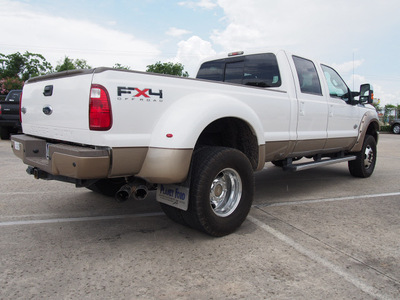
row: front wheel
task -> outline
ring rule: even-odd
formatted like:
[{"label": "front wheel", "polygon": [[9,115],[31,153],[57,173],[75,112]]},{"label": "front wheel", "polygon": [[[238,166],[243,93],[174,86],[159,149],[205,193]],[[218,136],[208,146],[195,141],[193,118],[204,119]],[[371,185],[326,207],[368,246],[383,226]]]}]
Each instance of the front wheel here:
[{"label": "front wheel", "polygon": [[231,233],[237,229],[247,217],[252,204],[254,193],[254,181],[253,170],[250,162],[244,154],[236,149],[219,147],[205,147],[198,150],[194,155],[191,171],[189,206],[188,211],[181,213],[187,224],[208,234],[214,236],[223,236]]},{"label": "front wheel", "polygon": [[399,134],[400,132],[400,124],[394,124],[392,128],[392,132],[395,134]]},{"label": "front wheel", "polygon": [[351,175],[358,177],[365,178],[371,176],[374,170],[376,162],[377,156],[377,152],[376,141],[372,135],[366,135],[364,141],[362,148],[360,152],[356,153],[356,160],[350,161],[348,163],[349,170]]}]

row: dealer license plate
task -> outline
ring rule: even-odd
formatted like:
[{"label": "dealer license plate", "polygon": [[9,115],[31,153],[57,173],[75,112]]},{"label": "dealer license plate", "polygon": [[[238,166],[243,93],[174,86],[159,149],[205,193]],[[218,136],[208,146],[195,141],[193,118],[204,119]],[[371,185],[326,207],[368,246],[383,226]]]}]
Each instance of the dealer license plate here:
[{"label": "dealer license plate", "polygon": [[171,185],[159,184],[157,190],[156,198],[158,202],[160,202],[180,209],[185,211],[188,209],[189,197],[189,188],[184,186],[176,185]]},{"label": "dealer license plate", "polygon": [[18,141],[13,141],[14,143],[14,149],[18,151],[20,151],[21,147],[21,143],[17,142]]}]

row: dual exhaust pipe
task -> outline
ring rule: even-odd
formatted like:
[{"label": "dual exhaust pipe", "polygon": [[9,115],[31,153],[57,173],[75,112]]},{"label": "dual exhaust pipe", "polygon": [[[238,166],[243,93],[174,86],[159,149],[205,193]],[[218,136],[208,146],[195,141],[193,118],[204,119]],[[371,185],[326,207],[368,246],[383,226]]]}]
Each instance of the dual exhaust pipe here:
[{"label": "dual exhaust pipe", "polygon": [[148,188],[146,184],[143,180],[139,180],[137,179],[133,181],[128,183],[121,187],[119,191],[115,194],[115,197],[118,202],[122,202],[126,201],[131,198],[135,200],[143,200],[147,197],[148,193]]},{"label": "dual exhaust pipe", "polygon": [[[141,179],[135,178],[134,180],[124,185],[119,189],[115,195],[116,200],[119,202],[123,202],[128,200],[131,198],[135,200],[143,200],[147,197],[148,193],[148,185],[145,181]],[[62,181],[69,182],[77,184],[76,180],[72,178],[70,179],[66,177],[60,176],[55,176],[50,174],[35,167],[29,166],[26,170],[28,174],[33,175],[35,179],[39,179],[50,180],[56,179]],[[81,186],[86,186],[84,185],[78,185]]]}]

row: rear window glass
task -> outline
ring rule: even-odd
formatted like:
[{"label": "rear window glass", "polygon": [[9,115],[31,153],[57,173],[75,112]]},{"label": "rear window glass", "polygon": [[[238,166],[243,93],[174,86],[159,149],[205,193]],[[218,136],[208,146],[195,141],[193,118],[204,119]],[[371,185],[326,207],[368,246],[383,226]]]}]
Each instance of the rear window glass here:
[{"label": "rear window glass", "polygon": [[12,91],[8,94],[7,99],[8,101],[13,102],[19,102],[20,96],[21,95],[21,91]]},{"label": "rear window glass", "polygon": [[196,78],[217,81],[221,81],[239,84],[263,87],[277,87],[281,86],[281,78],[275,54],[270,53],[265,54],[249,55],[248,56],[228,58],[207,62],[202,64]]}]

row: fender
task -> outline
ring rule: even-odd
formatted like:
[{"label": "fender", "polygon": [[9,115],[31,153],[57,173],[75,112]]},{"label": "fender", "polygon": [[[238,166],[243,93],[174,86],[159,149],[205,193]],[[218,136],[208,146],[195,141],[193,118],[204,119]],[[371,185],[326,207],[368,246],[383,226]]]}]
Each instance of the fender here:
[{"label": "fender", "polygon": [[[376,118],[376,114],[374,114],[374,111],[370,110],[365,113],[362,118],[360,124],[359,128],[359,132],[356,143],[350,151],[351,152],[356,152],[361,151],[361,150],[365,136],[370,125],[371,124],[373,123],[376,129],[377,133],[378,133],[379,129],[379,120]],[[377,141],[378,143],[378,137],[376,137]]]},{"label": "fender", "polygon": [[[138,176],[142,177],[151,182],[164,183],[176,183],[183,182],[186,178],[190,167],[191,157],[196,143],[203,130],[211,123],[221,118],[230,117],[241,119],[248,123],[257,138],[259,147],[264,144],[264,140],[262,125],[255,112],[248,106],[244,103],[232,97],[215,93],[195,93],[186,96],[175,102],[166,110],[152,131],[150,146],[144,162]],[[153,176],[157,173],[157,177]]]},{"label": "fender", "polygon": [[[213,122],[221,118],[230,117],[242,119],[252,128],[259,145],[264,144],[264,139],[262,125],[255,112],[248,106],[244,103],[232,97],[220,94],[196,93],[184,97],[174,103],[166,110],[154,128],[151,137],[150,147],[177,149],[193,149],[199,136],[206,127]],[[171,133],[172,137],[166,135]]]}]

